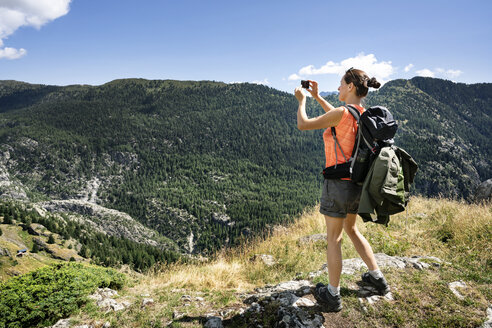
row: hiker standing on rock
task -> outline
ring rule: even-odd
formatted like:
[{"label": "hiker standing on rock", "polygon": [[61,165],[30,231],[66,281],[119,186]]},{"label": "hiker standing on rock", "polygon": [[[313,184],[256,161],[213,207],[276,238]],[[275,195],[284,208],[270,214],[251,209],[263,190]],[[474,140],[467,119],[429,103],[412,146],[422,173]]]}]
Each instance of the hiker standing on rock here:
[{"label": "hiker standing on rock", "polygon": [[[362,280],[376,287],[380,293],[384,294],[389,291],[388,285],[376,262],[373,251],[369,243],[358,230],[356,224],[357,213],[362,187],[354,183],[348,178],[341,179],[325,179],[321,197],[320,212],[324,215],[327,229],[327,263],[329,275],[329,285],[317,284],[314,295],[316,299],[326,307],[327,311],[336,312],[342,309],[340,293],[340,279],[342,268],[341,242],[343,230],[348,234],[359,255],[370,270],[362,275]],[[357,123],[345,106],[335,108],[319,95],[317,81],[302,81],[303,85],[295,89],[295,95],[299,102],[297,117],[297,122],[299,130],[326,129],[323,135],[326,163],[326,167],[344,163],[351,157],[357,133]],[[367,95],[369,87],[379,88],[381,84],[374,78],[369,78],[364,71],[352,68],[346,71],[340,82],[339,90],[339,100],[353,106],[362,114],[366,110],[362,105],[362,101]],[[308,118],[306,114],[306,95],[301,91],[304,87],[322,107],[326,113],[314,118]],[[332,136],[331,127],[335,127],[336,139]]]}]

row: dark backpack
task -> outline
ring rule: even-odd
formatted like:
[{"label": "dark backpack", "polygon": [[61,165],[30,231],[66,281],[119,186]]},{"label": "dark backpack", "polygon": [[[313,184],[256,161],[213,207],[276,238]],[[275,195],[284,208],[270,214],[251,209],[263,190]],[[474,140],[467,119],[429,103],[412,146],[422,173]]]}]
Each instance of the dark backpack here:
[{"label": "dark backpack", "polygon": [[361,115],[359,111],[352,106],[348,105],[347,108],[357,123],[357,133],[351,157],[347,160],[336,137],[336,131],[335,127],[330,128],[335,142],[335,155],[337,154],[336,150],[337,144],[346,162],[325,168],[322,173],[326,179],[332,179],[349,178],[356,183],[362,184],[369,170],[371,163],[378,154],[381,148],[394,144],[393,138],[396,133],[398,126],[392,115],[387,108],[380,106],[374,106],[369,108]]}]

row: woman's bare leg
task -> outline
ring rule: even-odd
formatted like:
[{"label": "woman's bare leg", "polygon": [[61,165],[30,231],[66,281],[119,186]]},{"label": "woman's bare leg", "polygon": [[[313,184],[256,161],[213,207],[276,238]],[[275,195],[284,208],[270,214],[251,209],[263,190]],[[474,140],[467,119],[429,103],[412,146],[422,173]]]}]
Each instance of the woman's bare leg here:
[{"label": "woman's bare leg", "polygon": [[356,220],[357,214],[347,214],[347,218],[343,221],[344,223],[344,229],[354,245],[356,250],[370,270],[375,270],[379,269],[373,252],[372,248],[369,243],[365,238],[358,230],[356,224]]},{"label": "woman's bare leg", "polygon": [[327,263],[329,275],[329,279],[330,283],[333,287],[338,287],[340,283],[340,279],[342,268],[342,264],[341,243],[344,224],[345,219],[341,218],[332,217],[325,215],[325,219],[327,230]]}]

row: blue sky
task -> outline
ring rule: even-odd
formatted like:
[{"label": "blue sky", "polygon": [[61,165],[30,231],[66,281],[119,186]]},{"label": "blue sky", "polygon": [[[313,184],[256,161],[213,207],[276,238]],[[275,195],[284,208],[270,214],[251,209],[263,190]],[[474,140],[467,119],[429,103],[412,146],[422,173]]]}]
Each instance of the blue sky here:
[{"label": "blue sky", "polygon": [[323,91],[336,90],[343,71],[352,66],[363,69],[384,82],[399,78],[411,78],[418,75],[431,76],[467,83],[491,82],[492,24],[489,16],[492,11],[492,1],[484,0],[455,1],[427,0],[399,1],[274,1],[140,0],[0,0],[0,80],[13,80],[54,85],[85,84],[98,85],[120,78],[171,79],[182,80],[211,80],[227,82],[253,82],[290,92],[298,85],[301,78],[318,80]]}]

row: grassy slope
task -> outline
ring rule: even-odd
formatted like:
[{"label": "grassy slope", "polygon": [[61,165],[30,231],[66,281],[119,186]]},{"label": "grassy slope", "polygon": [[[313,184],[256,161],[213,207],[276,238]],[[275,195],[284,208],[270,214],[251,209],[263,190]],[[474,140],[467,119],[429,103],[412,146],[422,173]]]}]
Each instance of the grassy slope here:
[{"label": "grassy slope", "polygon": [[[33,239],[37,238],[47,243],[49,237],[43,236],[33,236],[28,234],[28,232],[23,230],[22,227],[16,224],[0,224],[0,228],[3,232],[0,238],[0,247],[9,251],[12,257],[0,256],[0,281],[6,280],[13,275],[23,274],[51,264],[63,262],[62,260],[56,259],[45,251],[40,251],[37,253],[31,253],[34,243]],[[83,260],[77,253],[76,249],[68,249],[69,244],[75,245],[74,241],[62,243],[62,239],[57,234],[53,234],[55,240],[55,244],[47,244],[55,256],[68,260],[72,257],[78,261]],[[26,256],[20,257],[16,256],[17,250],[25,249],[29,250]],[[48,230],[46,234],[51,234]]]},{"label": "grassy slope", "polygon": [[[488,304],[492,302],[492,207],[484,205],[473,205],[441,199],[414,198],[410,203],[408,212],[393,216],[389,228],[358,222],[359,228],[370,242],[374,251],[399,256],[425,255],[438,257],[448,263],[437,269],[419,271],[415,269],[395,270],[383,270],[392,287],[395,301],[388,303],[382,302],[370,307],[367,314],[362,312],[354,288],[359,275],[342,277],[342,294],[345,308],[339,314],[326,314],[325,326],[397,327],[477,327],[483,322]],[[273,284],[318,270],[325,261],[325,242],[320,242],[302,246],[297,243],[300,237],[324,231],[323,217],[314,208],[300,217],[294,225],[273,235],[265,240],[253,242],[246,246],[221,253],[212,262],[192,265],[174,265],[137,278],[133,286],[126,288],[121,294],[139,300],[147,294],[155,300],[154,307],[142,309],[139,302],[127,312],[115,314],[103,314],[89,305],[74,319],[79,322],[99,322],[107,320],[121,327],[161,327],[171,321],[173,312],[183,312],[193,319],[186,323],[173,323],[174,327],[201,327],[199,319],[214,309],[237,306],[241,303],[237,294],[268,284]],[[460,301],[450,291],[446,284],[463,279],[469,288],[461,290],[466,299]],[[268,268],[260,262],[253,262],[249,259],[255,254],[272,254],[279,263]],[[344,258],[357,257],[356,251],[346,237],[342,247]],[[200,296],[206,299],[201,303],[193,302],[187,305],[181,299],[182,295]],[[327,281],[327,276],[321,276],[314,281]]]}]

